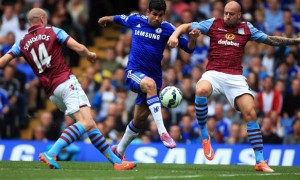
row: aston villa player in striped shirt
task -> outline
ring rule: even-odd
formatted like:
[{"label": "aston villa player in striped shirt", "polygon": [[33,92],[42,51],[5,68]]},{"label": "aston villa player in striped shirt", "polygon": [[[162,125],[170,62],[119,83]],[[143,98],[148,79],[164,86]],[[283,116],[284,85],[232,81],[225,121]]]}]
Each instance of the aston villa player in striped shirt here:
[{"label": "aston villa player in striped shirt", "polygon": [[39,155],[41,161],[47,164],[51,169],[60,169],[60,167],[56,161],[56,155],[65,147],[71,143],[81,138],[82,134],[87,133],[92,143],[114,166],[114,170],[127,170],[131,169],[135,166],[134,162],[123,161],[112,152],[108,144],[103,136],[96,126],[91,114],[90,108],[90,104],[87,97],[76,78],[71,72],[70,68],[66,65],[62,51],[62,44],[77,52],[80,55],[85,57],[89,60],[93,62],[96,57],[95,53],[89,51],[84,45],[80,44],[72,38],[63,30],[55,27],[47,27],[47,13],[43,10],[39,8],[34,8],[28,12],[28,19],[31,26],[23,39],[15,43],[8,53],[1,57],[0,62],[0,67],[2,68],[16,57],[23,56],[29,64],[39,79],[46,93],[54,104],[67,115],[72,117],[78,122],[65,129],[60,137],[51,148],[50,150]]},{"label": "aston villa player in striped shirt", "polygon": [[242,58],[245,45],[249,41],[254,41],[273,46],[280,46],[300,44],[300,39],[294,38],[287,38],[275,36],[269,36],[255,28],[250,22],[241,22],[241,7],[237,2],[233,1],[226,4],[224,11],[224,18],[214,18],[199,22],[184,24],[178,27],[169,39],[168,45],[175,48],[178,44],[178,35],[188,32],[195,28],[199,29],[201,33],[210,37],[210,45],[206,70],[202,77],[198,82],[196,88],[195,107],[196,105],[196,114],[201,133],[204,152],[205,157],[209,160],[214,159],[214,152],[210,143],[210,138],[207,132],[206,126],[207,112],[207,97],[217,94],[222,94],[226,96],[231,105],[241,112],[244,118],[247,122],[247,127],[248,137],[255,153],[256,163],[255,168],[257,171],[270,172],[275,172],[267,164],[263,155],[263,144],[261,131],[258,123],[254,105],[254,97],[246,81],[246,78],[242,74]]}]

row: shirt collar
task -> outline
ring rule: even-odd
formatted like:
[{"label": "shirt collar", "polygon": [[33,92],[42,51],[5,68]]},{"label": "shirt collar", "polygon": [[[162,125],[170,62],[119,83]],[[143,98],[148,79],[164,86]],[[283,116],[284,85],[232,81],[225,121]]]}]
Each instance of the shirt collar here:
[{"label": "shirt collar", "polygon": [[28,29],[28,33],[32,33],[31,32],[43,27],[45,26],[42,24],[37,24],[35,25],[34,25]]}]

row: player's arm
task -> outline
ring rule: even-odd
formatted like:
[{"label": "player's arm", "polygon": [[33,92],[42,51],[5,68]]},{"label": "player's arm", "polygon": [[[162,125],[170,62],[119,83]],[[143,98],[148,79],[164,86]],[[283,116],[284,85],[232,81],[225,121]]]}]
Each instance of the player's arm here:
[{"label": "player's arm", "polygon": [[86,48],[87,47],[79,43],[71,37],[67,40],[66,44],[67,46],[68,47],[76,52],[81,56],[86,57],[89,61],[94,62],[96,58],[96,53],[92,52],[91,52]]},{"label": "player's arm", "polygon": [[[171,47],[177,47],[178,45],[178,38],[181,34],[185,33],[189,33],[190,31],[194,32],[197,30],[198,30],[202,33],[201,34],[207,35],[209,30],[213,23],[215,19],[216,18],[212,18],[201,22],[195,22],[183,24],[176,28],[176,29],[173,33],[169,39],[168,44]],[[191,43],[190,46],[195,45],[196,45],[194,41],[189,42]],[[191,38],[191,34],[189,34],[190,36]]]},{"label": "player's arm", "polygon": [[181,34],[188,33],[190,31],[191,27],[191,23],[186,23],[188,24],[183,24],[176,28],[176,29],[169,38],[168,43],[169,46],[173,48],[177,47],[179,42],[178,39],[178,38]]},{"label": "player's arm", "polygon": [[3,69],[10,61],[14,59],[14,57],[9,53],[6,54],[0,58],[0,68]]},{"label": "player's arm", "polygon": [[188,48],[191,49],[195,49],[196,45],[197,38],[199,37],[201,33],[200,30],[199,30],[195,28],[193,30],[189,32],[189,37]]},{"label": "player's arm", "polygon": [[99,19],[98,22],[102,27],[106,27],[106,24],[109,22],[114,22],[120,24],[124,26],[130,27],[131,26],[131,22],[134,21],[135,18],[137,18],[137,14],[132,14],[128,16],[124,15],[105,16]]},{"label": "player's arm", "polygon": [[[188,53],[192,53],[194,50],[196,46],[196,41],[199,35],[200,35],[200,31],[199,30],[195,28],[191,31],[190,32],[191,25],[189,24],[184,24],[175,29],[174,31],[170,37],[169,38],[168,45],[171,47],[176,47],[178,46],[186,52]],[[189,34],[189,38],[186,37],[186,34]]]},{"label": "player's arm", "polygon": [[106,27],[106,24],[109,22],[114,22],[114,16],[105,16],[101,18],[99,18],[98,22],[102,27]]},{"label": "player's arm", "polygon": [[94,62],[95,58],[96,60],[96,55],[94,52],[90,52],[85,46],[79,43],[71,37],[63,30],[59,28],[53,26],[52,28],[56,35],[57,41],[61,44],[66,44],[67,47],[73,50],[79,54],[81,56],[86,57],[89,61]]},{"label": "player's arm", "polygon": [[251,35],[251,40],[255,40],[254,41],[263,43],[269,45],[274,46],[278,46],[295,45],[300,44],[300,39],[298,38],[288,38],[277,36],[270,36],[261,31],[256,28],[250,23],[248,22],[247,24],[250,29]]},{"label": "player's arm", "polygon": [[278,46],[295,45],[300,44],[300,39],[298,38],[288,38],[277,36],[268,36],[266,40],[262,42],[265,44],[273,46]]},{"label": "player's arm", "polygon": [[5,55],[0,58],[0,68],[4,68],[8,63],[16,57],[18,57],[22,56],[21,50],[20,47],[20,41],[17,41],[12,47]]},{"label": "player's arm", "polygon": [[179,47],[185,51],[185,52],[189,53],[193,53],[194,50],[196,46],[196,40],[200,34],[200,31],[197,29],[193,29],[193,30],[189,32],[189,36],[188,38],[186,34],[181,35],[178,39],[179,43]]}]

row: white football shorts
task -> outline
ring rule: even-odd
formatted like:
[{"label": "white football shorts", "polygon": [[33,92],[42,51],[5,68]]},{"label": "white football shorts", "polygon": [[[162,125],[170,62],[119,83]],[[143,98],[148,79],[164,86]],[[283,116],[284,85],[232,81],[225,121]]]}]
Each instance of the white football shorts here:
[{"label": "white football shorts", "polygon": [[198,85],[199,81],[205,80],[209,81],[212,85],[212,92],[211,96],[215,96],[216,95],[221,94],[225,95],[227,99],[234,108],[238,110],[238,109],[235,105],[235,98],[236,98],[244,94],[250,94],[254,99],[254,95],[252,91],[249,87],[245,77],[242,75],[233,75],[211,70],[210,71],[206,71],[202,76],[202,77],[198,82],[196,86]]},{"label": "white football shorts", "polygon": [[77,79],[74,75],[70,75],[69,79],[64,82],[57,87],[49,98],[52,103],[56,105],[57,108],[61,111],[65,113],[65,115],[71,115],[78,111],[79,111],[80,107],[85,106],[91,107],[89,106],[91,106],[89,101],[86,95]]}]

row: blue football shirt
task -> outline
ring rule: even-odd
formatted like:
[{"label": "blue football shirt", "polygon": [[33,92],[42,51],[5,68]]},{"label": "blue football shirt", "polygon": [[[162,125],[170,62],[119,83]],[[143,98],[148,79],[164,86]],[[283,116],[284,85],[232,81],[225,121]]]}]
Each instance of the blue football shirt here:
[{"label": "blue football shirt", "polygon": [[[163,52],[168,40],[171,35],[175,30],[175,27],[171,24],[165,21],[163,21],[159,27],[155,27],[151,26],[148,22],[148,17],[141,15],[133,14],[128,16],[124,15],[117,15],[113,17],[115,22],[130,28],[132,29],[132,45],[127,66],[126,71],[131,70],[138,71],[154,79],[157,85],[157,89],[161,89],[162,79],[161,61],[163,57]],[[193,50],[188,48],[188,38],[186,35],[179,38],[179,46],[184,50],[190,54]]]}]

